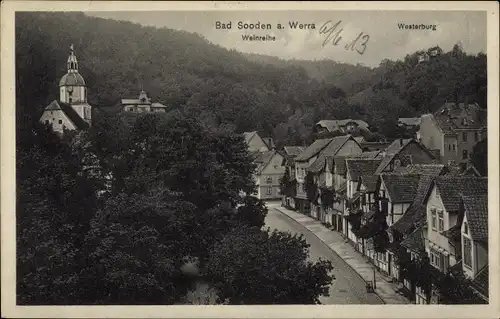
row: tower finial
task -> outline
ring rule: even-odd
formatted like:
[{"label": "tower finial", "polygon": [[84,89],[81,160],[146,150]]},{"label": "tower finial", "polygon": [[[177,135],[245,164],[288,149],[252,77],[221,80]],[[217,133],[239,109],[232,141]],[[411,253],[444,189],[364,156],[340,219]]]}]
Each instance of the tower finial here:
[{"label": "tower finial", "polygon": [[70,46],[71,53],[72,52],[74,51],[74,47],[72,43]]}]

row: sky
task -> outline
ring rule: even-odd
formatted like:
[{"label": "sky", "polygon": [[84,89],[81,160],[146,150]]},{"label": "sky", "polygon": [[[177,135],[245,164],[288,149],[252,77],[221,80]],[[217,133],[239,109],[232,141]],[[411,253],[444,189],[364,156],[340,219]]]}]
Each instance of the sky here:
[{"label": "sky", "polygon": [[[398,60],[411,53],[439,45],[444,51],[448,51],[459,41],[466,53],[486,52],[486,13],[479,11],[324,11],[296,11],[160,11],[150,12],[138,11],[124,11],[92,12],[86,14],[98,17],[129,21],[150,26],[163,27],[197,33],[203,36],[209,41],[227,48],[247,53],[255,53],[275,56],[286,59],[302,59],[311,60],[330,59],[340,62],[376,66],[384,59]],[[271,24],[271,30],[249,30],[237,29],[240,21],[244,23],[255,23]],[[275,41],[243,41],[242,35],[274,36]],[[400,28],[399,24],[436,26],[428,30]],[[288,23],[295,21],[304,24],[310,24],[309,29],[292,29]],[[231,21],[231,29],[216,29],[217,21],[226,24]],[[282,23],[283,29],[276,28],[278,23]]]}]

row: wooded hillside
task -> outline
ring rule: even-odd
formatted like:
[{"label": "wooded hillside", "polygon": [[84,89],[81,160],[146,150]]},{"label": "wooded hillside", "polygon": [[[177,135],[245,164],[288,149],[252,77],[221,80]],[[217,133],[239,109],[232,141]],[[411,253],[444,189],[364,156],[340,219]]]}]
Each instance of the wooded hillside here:
[{"label": "wooded hillside", "polygon": [[379,67],[373,69],[328,61],[284,61],[277,58],[243,54],[214,45],[198,35],[163,28],[143,27],[133,23],[90,17],[80,13],[18,13],[16,17],[16,98],[19,126],[26,125],[52,100],[57,98],[59,78],[66,72],[66,61],[70,44],[74,44],[81,71],[89,88],[89,103],[100,108],[114,106],[123,97],[134,98],[143,87],[154,100],[189,114],[197,114],[208,126],[231,125],[237,132],[257,130],[264,136],[273,136],[278,145],[309,143],[312,125],[320,119],[354,118],[366,120],[374,129],[389,137],[395,134],[393,128],[398,117],[416,116],[436,109],[446,100],[467,99],[486,107],[486,57],[483,53],[476,56],[465,54],[458,45],[452,50],[419,65],[417,61],[420,51],[407,56],[401,61],[382,61]]}]

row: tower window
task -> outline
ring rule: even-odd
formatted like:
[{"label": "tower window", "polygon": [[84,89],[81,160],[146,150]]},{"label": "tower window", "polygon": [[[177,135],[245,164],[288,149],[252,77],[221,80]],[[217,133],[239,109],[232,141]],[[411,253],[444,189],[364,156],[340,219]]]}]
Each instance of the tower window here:
[{"label": "tower window", "polygon": [[62,124],[62,120],[61,119],[57,121],[59,122],[57,123]]}]

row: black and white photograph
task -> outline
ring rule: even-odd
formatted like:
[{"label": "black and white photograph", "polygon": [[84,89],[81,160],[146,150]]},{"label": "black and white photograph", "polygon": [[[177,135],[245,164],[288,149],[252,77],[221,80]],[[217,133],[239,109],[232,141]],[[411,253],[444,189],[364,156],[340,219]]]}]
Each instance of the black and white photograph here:
[{"label": "black and white photograph", "polygon": [[[405,309],[399,317],[444,316],[449,309],[456,317],[498,317],[498,231],[498,29],[498,2],[483,2],[446,6],[445,2],[413,3],[371,3],[331,4],[296,2],[268,4],[261,2],[66,2],[19,4],[9,1],[2,4],[2,38],[9,35],[12,43],[2,40],[2,306],[9,310],[7,317],[60,317],[62,307],[67,317],[103,316],[107,306],[147,306],[161,311],[154,316],[172,316],[168,309],[191,309],[196,317],[215,316],[215,306],[291,306],[259,312],[234,308],[229,316],[334,317],[346,314],[328,306],[355,306],[345,317],[390,317],[394,309]],[[112,317],[150,316],[144,312],[124,309]],[[314,311],[293,312],[298,305],[316,306]],[[362,310],[364,305],[379,305],[378,311]],[[95,306],[102,306],[95,313],[85,312]]]}]

